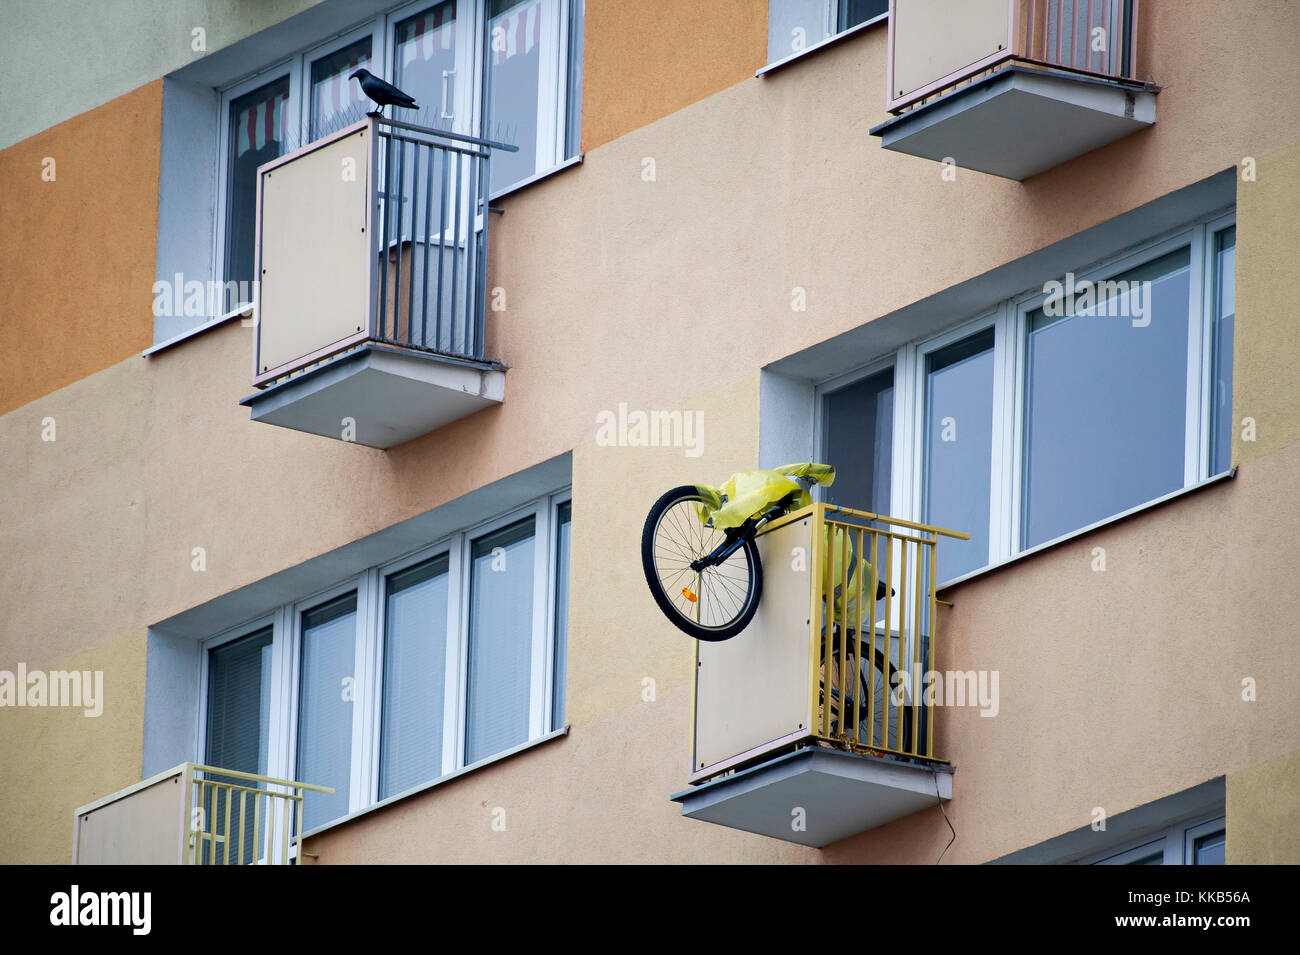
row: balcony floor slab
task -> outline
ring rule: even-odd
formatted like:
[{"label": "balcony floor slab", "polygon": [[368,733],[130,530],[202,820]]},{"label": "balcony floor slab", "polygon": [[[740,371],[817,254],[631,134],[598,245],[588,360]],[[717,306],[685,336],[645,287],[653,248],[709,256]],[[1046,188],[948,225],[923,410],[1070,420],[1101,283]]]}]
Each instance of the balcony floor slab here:
[{"label": "balcony floor slab", "polygon": [[240,403],[250,408],[252,420],[337,439],[344,439],[345,419],[353,421],[355,443],[384,450],[428,433],[458,419],[503,402],[505,371],[495,363],[470,361],[370,344],[243,399]]},{"label": "balcony floor slab", "polygon": [[[670,799],[681,804],[683,816],[818,848],[876,827],[952,798],[952,769],[945,763],[930,767],[821,747],[801,749],[753,767],[674,794]],[[795,809],[802,809],[803,830],[795,828]]]},{"label": "balcony floor slab", "polygon": [[1155,120],[1155,91],[1144,85],[1013,65],[913,109],[869,131],[880,138],[884,148],[940,162],[951,160],[959,167],[1021,181],[1154,124]]}]

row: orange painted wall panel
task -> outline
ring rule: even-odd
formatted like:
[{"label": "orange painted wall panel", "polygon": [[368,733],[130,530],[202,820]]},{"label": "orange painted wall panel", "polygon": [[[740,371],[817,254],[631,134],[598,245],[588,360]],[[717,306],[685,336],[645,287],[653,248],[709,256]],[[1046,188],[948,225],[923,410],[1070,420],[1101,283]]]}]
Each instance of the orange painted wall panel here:
[{"label": "orange painted wall panel", "polygon": [[[96,372],[150,346],[153,332],[152,297],[156,249],[162,92],[161,79],[49,129],[0,152],[0,324],[0,414],[13,409]],[[53,182],[42,178],[52,159]]]},{"label": "orange painted wall panel", "polygon": [[628,0],[587,0],[582,131],[582,150],[587,151],[753,76],[765,63],[767,43],[768,0],[658,0],[654,3],[635,3]]}]

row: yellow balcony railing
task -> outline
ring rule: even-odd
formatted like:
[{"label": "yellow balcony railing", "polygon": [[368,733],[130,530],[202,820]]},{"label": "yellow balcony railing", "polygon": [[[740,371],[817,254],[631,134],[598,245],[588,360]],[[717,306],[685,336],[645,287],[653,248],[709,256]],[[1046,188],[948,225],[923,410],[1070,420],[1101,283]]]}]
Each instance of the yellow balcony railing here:
[{"label": "yellow balcony railing", "polygon": [[185,763],[76,810],[74,830],[74,864],[289,864],[296,860],[301,823],[304,792],[333,793],[333,788],[192,763]]},{"label": "yellow balcony railing", "polygon": [[937,545],[941,535],[967,541],[968,534],[831,505],[815,505],[815,527],[812,535],[818,579],[814,582],[810,631],[810,699],[816,701],[814,736],[846,749],[935,759],[933,704],[926,694],[927,674],[938,671]]}]

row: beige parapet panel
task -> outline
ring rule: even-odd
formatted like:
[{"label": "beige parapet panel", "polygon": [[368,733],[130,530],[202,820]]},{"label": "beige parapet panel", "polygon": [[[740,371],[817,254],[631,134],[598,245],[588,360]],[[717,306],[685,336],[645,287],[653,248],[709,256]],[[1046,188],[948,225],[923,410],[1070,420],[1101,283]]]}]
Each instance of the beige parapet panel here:
[{"label": "beige parapet panel", "polygon": [[897,0],[895,5],[893,83],[890,95],[894,97],[913,92],[1002,50],[1007,44],[1009,7],[1007,0],[964,0],[960,4],[948,0]]},{"label": "beige parapet panel", "polygon": [[262,170],[260,184],[259,248],[262,273],[260,277],[258,375],[321,351],[366,329],[369,284],[368,249],[369,160],[373,130],[369,126],[299,151]]},{"label": "beige parapet panel", "polygon": [[1300,864],[1300,749],[1290,754],[1226,775],[1226,860],[1228,864]]}]

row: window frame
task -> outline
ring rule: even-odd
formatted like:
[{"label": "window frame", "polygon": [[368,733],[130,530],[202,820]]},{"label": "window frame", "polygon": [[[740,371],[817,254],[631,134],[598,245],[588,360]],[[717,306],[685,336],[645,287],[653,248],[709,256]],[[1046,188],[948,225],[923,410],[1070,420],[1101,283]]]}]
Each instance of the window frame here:
[{"label": "window frame", "polygon": [[1169,826],[1161,830],[1130,840],[1080,859],[1078,865],[1124,865],[1135,859],[1156,853],[1158,847],[1163,854],[1162,865],[1194,865],[1194,839],[1221,829],[1226,830],[1226,812],[1220,807],[1207,814],[1204,813]]},{"label": "window frame", "polygon": [[[1065,275],[1044,276],[1044,283],[994,303],[936,333],[915,339],[854,369],[815,384],[813,422],[817,451],[824,458],[829,440],[824,404],[828,394],[893,366],[894,372],[894,443],[892,449],[891,516],[920,522],[923,518],[928,464],[925,458],[926,360],[931,353],[990,327],[994,328],[993,435],[988,563],[958,577],[938,582],[941,588],[1085,531],[1092,523],[1030,547],[1020,545],[1024,512],[1025,423],[1028,410],[1029,315],[1050,296],[1043,286]],[[1213,472],[1212,396],[1214,365],[1214,254],[1216,238],[1223,230],[1237,225],[1235,208],[1197,219],[1074,270],[1075,283],[1112,279],[1177,249],[1189,247],[1188,326],[1185,393],[1183,482],[1175,494],[1221,476]],[[1129,508],[1103,518],[1098,524],[1129,512]],[[824,500],[820,489],[814,490],[815,498]]]},{"label": "window frame", "polygon": [[[558,573],[558,511],[563,504],[572,505],[572,489],[567,487],[532,499],[510,510],[445,535],[427,545],[278,606],[273,610],[200,641],[197,674],[199,690],[194,752],[206,760],[210,650],[272,627],[270,689],[266,776],[295,780],[299,756],[298,737],[302,690],[303,614],[353,590],[357,593],[353,710],[348,808],[345,814],[315,828],[334,825],[378,804],[388,802],[496,760],[515,746],[468,764],[465,759],[467,717],[469,570],[473,541],[522,519],[533,518],[534,571],[530,664],[529,733],[522,745],[534,743],[563,728],[553,719],[556,684],[556,613]],[[448,599],[442,761],[438,775],[381,799],[379,795],[383,708],[387,577],[441,554],[448,554]]]}]

